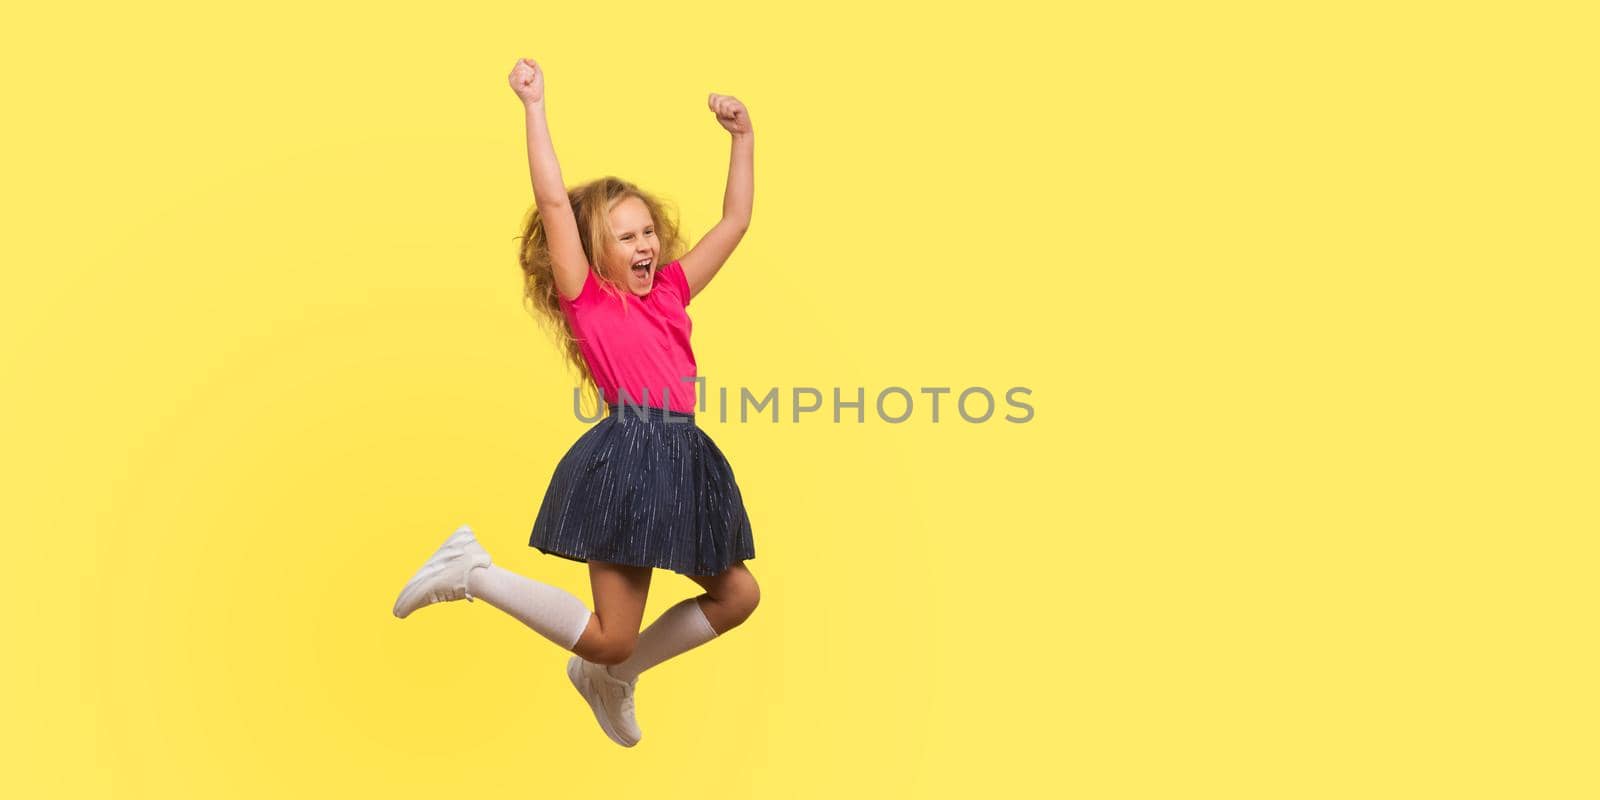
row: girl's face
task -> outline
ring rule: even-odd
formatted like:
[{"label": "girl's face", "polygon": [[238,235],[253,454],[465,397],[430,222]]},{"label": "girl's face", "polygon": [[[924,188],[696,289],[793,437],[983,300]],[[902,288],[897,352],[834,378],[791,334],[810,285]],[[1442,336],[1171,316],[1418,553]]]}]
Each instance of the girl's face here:
[{"label": "girl's face", "polygon": [[653,220],[646,205],[639,198],[628,196],[616,203],[609,213],[609,220],[614,236],[613,241],[609,243],[612,269],[611,275],[619,280],[636,296],[645,296],[651,291],[655,274],[658,268],[659,245]]}]

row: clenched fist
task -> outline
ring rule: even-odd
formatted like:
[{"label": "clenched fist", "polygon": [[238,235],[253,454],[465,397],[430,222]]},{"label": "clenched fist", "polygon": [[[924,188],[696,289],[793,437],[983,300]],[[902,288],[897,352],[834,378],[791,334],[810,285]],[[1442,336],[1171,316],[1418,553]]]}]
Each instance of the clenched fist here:
[{"label": "clenched fist", "polygon": [[747,109],[737,98],[713,93],[709,95],[708,105],[715,114],[718,122],[732,134],[746,134],[751,133],[752,129]]},{"label": "clenched fist", "polygon": [[508,77],[511,88],[525,104],[542,102],[544,98],[544,79],[542,70],[534,60],[524,58],[519,59]]}]

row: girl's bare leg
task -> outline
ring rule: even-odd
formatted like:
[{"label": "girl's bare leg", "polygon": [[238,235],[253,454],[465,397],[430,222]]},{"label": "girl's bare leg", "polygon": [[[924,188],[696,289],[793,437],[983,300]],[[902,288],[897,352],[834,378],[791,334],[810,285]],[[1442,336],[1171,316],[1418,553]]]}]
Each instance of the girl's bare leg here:
[{"label": "girl's bare leg", "polygon": [[707,590],[706,594],[683,600],[668,609],[639,636],[633,654],[624,661],[611,666],[607,669],[613,676],[625,681],[635,681],[642,672],[658,664],[704,644],[748,618],[758,602],[759,590],[748,570],[740,562],[717,576],[689,576]]},{"label": "girl's bare leg", "polygon": [[590,561],[589,565],[595,612],[572,651],[586,660],[598,664],[617,664],[627,659],[633,653],[638,637],[653,570],[649,568]]},{"label": "girl's bare leg", "polygon": [[720,574],[713,576],[688,576],[707,591],[697,599],[703,612],[715,631],[719,634],[739,625],[751,615],[759,603],[760,596],[759,585],[741,560]]}]

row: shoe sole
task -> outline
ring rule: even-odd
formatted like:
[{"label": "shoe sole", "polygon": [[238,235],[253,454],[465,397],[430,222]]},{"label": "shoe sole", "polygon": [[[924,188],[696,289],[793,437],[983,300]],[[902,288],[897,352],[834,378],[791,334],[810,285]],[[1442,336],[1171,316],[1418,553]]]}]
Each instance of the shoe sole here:
[{"label": "shoe sole", "polygon": [[619,736],[610,723],[602,702],[598,701],[598,692],[585,691],[585,686],[588,682],[587,678],[583,676],[582,657],[574,655],[569,661],[567,667],[567,676],[574,687],[590,706],[601,728],[612,741],[624,747],[633,747],[637,742],[629,742]]}]

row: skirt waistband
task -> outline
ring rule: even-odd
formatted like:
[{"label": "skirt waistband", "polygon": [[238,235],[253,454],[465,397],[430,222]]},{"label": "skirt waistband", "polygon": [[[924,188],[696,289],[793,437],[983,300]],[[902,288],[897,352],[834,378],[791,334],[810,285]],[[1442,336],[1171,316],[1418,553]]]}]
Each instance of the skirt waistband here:
[{"label": "skirt waistband", "polygon": [[607,419],[621,417],[631,420],[672,424],[694,424],[695,414],[672,411],[657,407],[627,403],[623,404],[608,404],[609,414]]}]

